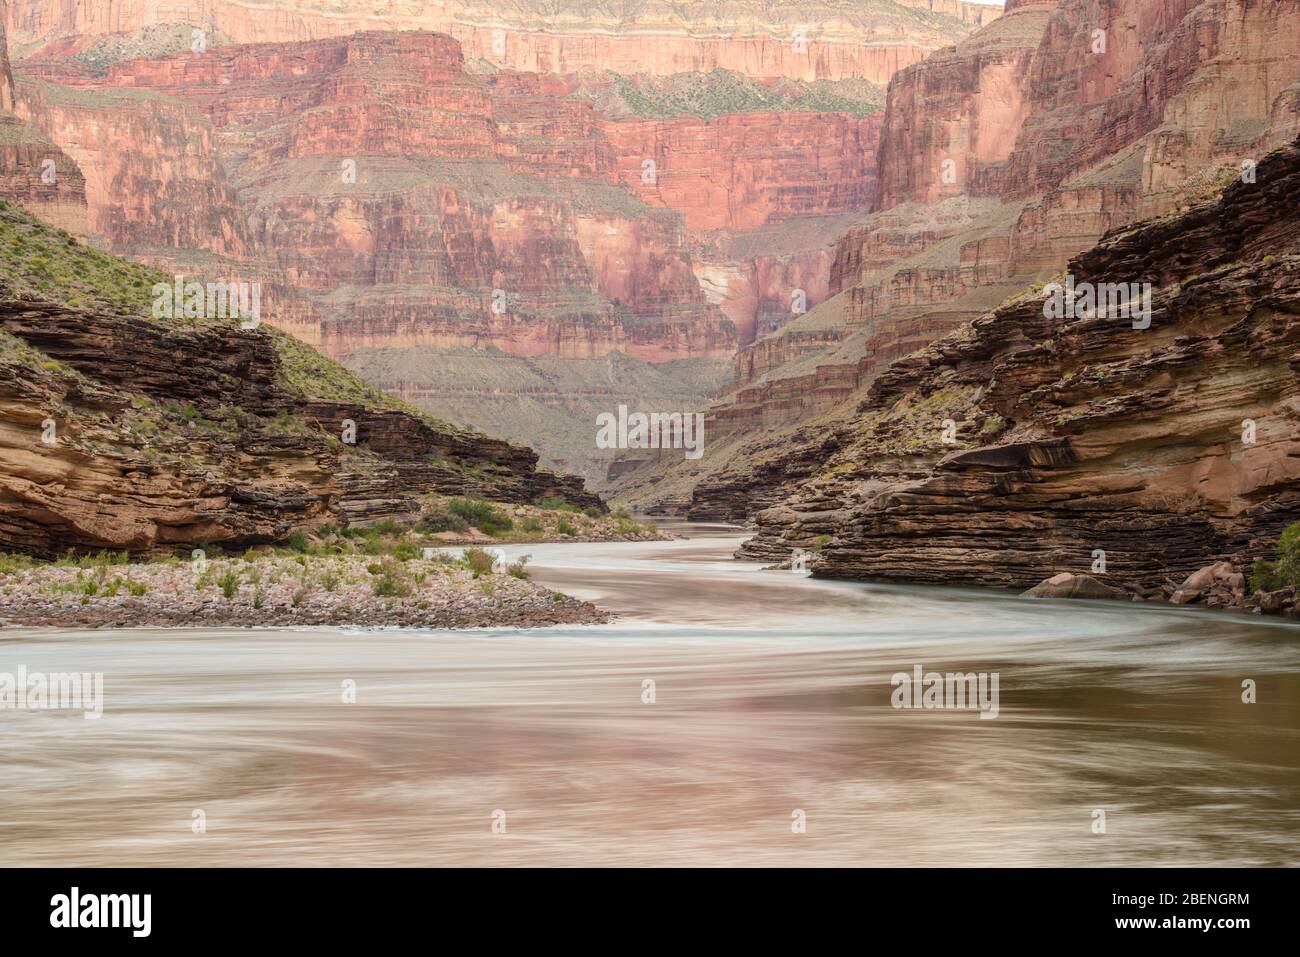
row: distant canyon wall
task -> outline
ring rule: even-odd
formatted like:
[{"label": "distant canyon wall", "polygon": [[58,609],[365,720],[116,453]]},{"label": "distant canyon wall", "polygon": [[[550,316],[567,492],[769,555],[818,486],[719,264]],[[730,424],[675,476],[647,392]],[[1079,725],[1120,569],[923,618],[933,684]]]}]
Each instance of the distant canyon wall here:
[{"label": "distant canyon wall", "polygon": [[[896,75],[889,88],[878,156],[874,212],[843,234],[837,246],[826,304],[739,352],[732,389],[709,414],[714,432],[732,433],[737,450],[695,480],[693,513],[700,517],[742,517],[780,498],[780,489],[755,490],[766,458],[781,450],[757,434],[774,428],[805,435],[810,463],[818,460],[831,418],[851,422],[853,405],[892,364],[998,306],[1018,291],[1050,277],[1111,230],[1194,203],[1300,133],[1300,4],[1293,0],[1060,0],[1054,3],[1015,3],[1000,18],[961,42]],[[629,489],[672,486],[672,476],[650,472],[623,478]],[[793,474],[798,457],[785,456]]]},{"label": "distant canyon wall", "polygon": [[[365,34],[313,43],[236,46],[115,64],[101,77],[68,60],[28,64],[22,115],[56,136],[87,173],[91,228],[120,250],[174,268],[233,270],[274,284],[283,327],[339,356],[357,347],[493,345],[511,354],[589,357],[617,349],[650,361],[732,353],[796,287],[814,303],[826,295],[830,234],[797,250],[723,263],[724,270],[747,277],[713,292],[688,248],[692,234],[762,228],[796,219],[866,209],[872,190],[879,114],[858,118],[842,113],[776,112],[662,120],[610,119],[573,94],[577,80],[524,74],[471,75],[451,37],[411,33]],[[357,182],[345,182],[340,170],[350,161]]]},{"label": "distant canyon wall", "polygon": [[800,8],[783,8],[755,2],[680,6],[667,2],[643,2],[619,14],[607,9],[557,10],[553,5],[520,3],[507,8],[488,2],[416,0],[395,4],[382,0],[350,0],[326,5],[314,0],[286,0],[273,4],[251,0],[97,0],[93,3],[65,3],[60,0],[11,0],[9,27],[15,43],[34,46],[71,38],[83,45],[105,35],[131,33],[153,25],[182,23],[209,26],[238,43],[296,42],[326,39],[366,31],[423,30],[450,34],[464,47],[467,56],[513,70],[563,74],[608,70],[659,75],[725,68],[758,77],[786,77],[811,80],[862,77],[883,86],[895,72],[1000,15],[998,7],[954,0],[904,0],[898,3],[808,4]]}]

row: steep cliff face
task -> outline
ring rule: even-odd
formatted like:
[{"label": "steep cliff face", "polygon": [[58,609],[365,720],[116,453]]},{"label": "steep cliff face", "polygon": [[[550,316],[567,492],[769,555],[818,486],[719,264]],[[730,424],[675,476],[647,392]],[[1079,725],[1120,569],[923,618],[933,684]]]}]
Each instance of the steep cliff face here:
[{"label": "steep cliff face", "polygon": [[0,0],[0,196],[19,202],[52,224],[77,235],[85,235],[88,228],[84,177],[78,165],[36,127],[13,114],[15,107],[15,85],[9,59],[5,23],[8,15],[5,0]]},{"label": "steep cliff face", "polygon": [[[1131,0],[1101,5],[1062,0],[1054,6],[1018,3],[993,25],[897,76],[890,89],[880,148],[876,211],[841,238],[828,290],[839,303],[776,332],[785,343],[756,343],[742,354],[740,387],[712,412],[720,427],[765,425],[776,414],[842,417],[823,402],[790,402],[812,383],[838,379],[855,398],[894,360],[985,312],[1019,289],[1045,280],[1111,229],[1185,205],[1222,177],[1242,170],[1300,129],[1300,60],[1292,49],[1300,7],[1293,0],[1266,2]],[[727,501],[730,518],[749,500],[736,469],[726,466],[697,475],[698,502]],[[710,491],[710,484],[725,473],[728,497]]]},{"label": "steep cliff face", "polygon": [[691,230],[743,229],[772,225],[800,216],[818,216],[868,208],[874,183],[875,156],[880,114],[859,119],[838,113],[747,113],[708,120],[686,117],[662,121],[624,121],[602,126],[612,144],[620,176],[645,202],[680,210]]},{"label": "steep cliff face", "polygon": [[[420,492],[437,491],[522,502],[559,494],[578,504],[599,505],[577,479],[539,470],[536,452],[416,415],[281,333],[222,320],[175,321],[146,318],[152,284],[169,277],[72,244],[15,206],[0,204],[0,231],[7,244],[0,277],[0,548],[51,557],[68,549],[110,548],[139,554],[205,544],[235,547],[282,540],[293,529],[413,513]],[[341,441],[347,419],[356,424],[356,443]]]},{"label": "steep cliff face", "polygon": [[1095,573],[1100,555],[1106,581],[1158,593],[1211,561],[1259,558],[1283,527],[1300,517],[1300,140],[1260,162],[1255,183],[1234,181],[1220,199],[1115,233],[1068,264],[1075,283],[1151,283],[1150,327],[1113,315],[1078,318],[1046,316],[1043,293],[1027,295],[893,367],[876,381],[846,433],[846,451],[790,501],[760,515],[760,534],[744,549],[752,556],[787,558],[790,548],[830,534],[816,565],[818,575],[1025,587],[1058,572]]},{"label": "steep cliff face", "polygon": [[[252,251],[244,216],[217,160],[211,127],[177,102],[158,97],[113,91],[81,90],[25,79],[19,86],[19,115],[41,130],[75,161],[76,177],[83,178],[90,231],[107,240],[113,248],[158,262],[189,258],[197,254],[248,260]],[[5,194],[21,203],[22,196]]]},{"label": "steep cliff face", "polygon": [[957,195],[996,195],[1000,190],[1008,160],[1021,127],[1033,106],[1030,90],[1031,68],[1054,7],[1051,2],[1021,5],[1004,13],[995,23],[953,47],[938,51],[924,63],[902,71],[891,81],[881,138],[875,209],[886,210],[905,202],[926,203]]},{"label": "steep cliff face", "polygon": [[513,70],[561,74],[598,71],[613,66],[628,73],[669,74],[727,68],[753,75],[835,79],[846,76],[864,77],[883,85],[892,73],[998,16],[998,8],[955,0],[865,0],[804,4],[796,9],[752,1],[682,5],[660,0],[616,5],[522,3],[505,6],[480,0],[416,0],[398,5],[382,0],[351,0],[323,5],[316,0],[280,0],[272,5],[246,0],[109,0],[90,4],[71,4],[46,0],[11,0],[10,28],[17,41],[27,44],[72,37],[84,48],[107,35],[139,32],[146,26],[181,23],[210,28],[239,43],[310,41],[370,30],[421,29],[449,34],[462,44],[468,56]]},{"label": "steep cliff face", "polygon": [[14,107],[14,82],[10,64],[6,30],[8,18],[8,9],[6,0],[0,0],[0,111],[12,111]]},{"label": "steep cliff face", "polygon": [[[718,358],[785,327],[832,295],[830,238],[872,201],[881,84],[898,68],[996,18],[998,9],[947,1],[898,4],[875,0],[788,12],[765,4],[639,5],[614,14],[603,9],[478,11],[467,5],[340,3],[323,12],[314,3],[211,3],[111,4],[111,13],[25,0],[9,19],[24,39],[24,112],[87,169],[92,228],[123,252],[171,270],[262,281],[271,302],[271,322],[368,370],[396,349],[493,349],[518,358],[594,359],[619,351],[651,363]],[[817,378],[816,403],[842,398],[852,362]],[[405,383],[436,410],[436,381]],[[198,51],[189,47],[189,27],[202,29]],[[450,37],[411,30],[443,24]],[[681,70],[713,71],[686,84]]]},{"label": "steep cliff face", "polygon": [[49,223],[79,236],[85,236],[88,231],[88,214],[85,181],[79,166],[35,126],[12,114],[0,113],[0,196],[20,203]]},{"label": "steep cliff face", "polygon": [[[558,97],[546,84],[487,82],[466,73],[459,46],[447,36],[404,33],[360,35],[317,43],[240,46],[113,65],[102,78],[65,69],[60,84],[32,81],[23,108],[33,120],[62,137],[91,175],[92,222],[117,248],[179,266],[212,263],[307,293],[311,307],[285,296],[292,331],[340,356],[361,347],[492,345],[514,355],[600,356],[617,348],[650,360],[734,352],[736,334],[695,282],[680,217],[645,205],[619,186],[609,151],[589,146],[597,121],[591,104],[575,99],[534,129]],[[125,140],[149,145],[133,152],[113,148]]]},{"label": "steep cliff face", "polygon": [[1261,140],[1277,100],[1295,82],[1300,43],[1294,3],[1253,0],[1111,0],[1100,3],[1063,0],[1053,13],[1032,66],[1030,115],[1008,163],[1006,191],[1022,195],[1050,189],[1150,133],[1143,171],[1144,192],[1157,194],[1181,183],[1200,168],[1249,159],[1285,142],[1294,131],[1275,129]]}]

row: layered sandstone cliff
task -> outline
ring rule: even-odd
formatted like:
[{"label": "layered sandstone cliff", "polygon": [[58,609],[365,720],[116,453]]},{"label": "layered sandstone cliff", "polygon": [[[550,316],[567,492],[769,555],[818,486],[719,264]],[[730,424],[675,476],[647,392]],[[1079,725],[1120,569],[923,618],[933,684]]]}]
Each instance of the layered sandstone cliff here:
[{"label": "layered sandstone cliff", "polygon": [[281,333],[225,320],[172,321],[148,318],[150,289],[165,275],[104,256],[56,233],[13,205],[0,205],[0,230],[7,244],[0,281],[0,548],[50,557],[68,550],[112,549],[141,554],[203,544],[237,547],[281,540],[294,529],[413,514],[421,491],[477,495],[505,501],[528,502],[558,495],[578,504],[599,505],[577,479],[537,469],[535,452],[415,414]]},{"label": "layered sandstone cliff", "polygon": [[[741,352],[735,389],[710,415],[716,429],[808,429],[817,416],[836,423],[850,416],[838,403],[856,401],[891,361],[948,333],[1024,287],[1044,281],[1112,228],[1182,207],[1226,174],[1246,172],[1259,157],[1300,130],[1300,59],[1295,48],[1300,7],[1292,0],[1273,2],[1119,0],[1099,6],[1077,0],[1051,4],[1019,3],[988,28],[898,75],[891,84],[881,140],[876,200],[880,209],[844,235],[837,247],[828,303]],[[769,437],[752,436],[747,455],[695,469],[692,515],[743,518],[754,499],[744,473],[754,471]],[[622,479],[636,502],[637,489],[675,485],[654,470]]]},{"label": "layered sandstone cliff", "polygon": [[[376,368],[368,353],[479,348],[521,358],[554,356],[582,362],[621,352],[651,363],[719,359],[790,324],[832,296],[833,236],[872,202],[880,93],[870,88],[920,56],[997,18],[998,9],[952,2],[855,3],[797,14],[748,4],[559,12],[519,12],[490,11],[493,33],[463,29],[480,14],[465,5],[339,3],[323,11],[313,3],[281,2],[250,15],[239,2],[60,8],[25,0],[9,19],[23,39],[21,109],[85,171],[92,229],[119,251],[179,273],[230,276],[264,283],[275,324],[366,369]],[[816,376],[818,404],[845,396],[846,367]],[[683,100],[681,70],[712,71]],[[413,394],[436,396],[436,381],[404,382]],[[624,100],[612,111],[598,91],[613,84]],[[410,30],[445,23],[451,39]],[[189,25],[202,30],[197,48],[189,46]]]},{"label": "layered sandstone cliff", "polygon": [[1075,283],[1150,283],[1153,288],[1150,322],[1109,314],[1058,318],[1040,293],[1026,295],[895,366],[878,378],[844,434],[845,450],[790,500],[759,515],[760,532],[744,553],[778,560],[828,534],[815,565],[817,574],[875,579],[1025,587],[1059,572],[1072,572],[1158,594],[1207,564],[1224,559],[1242,563],[1264,555],[1283,527],[1300,518],[1300,181],[1299,141],[1260,162],[1255,182],[1232,181],[1221,198],[1111,234],[1068,264]]},{"label": "layered sandstone cliff", "polygon": [[[512,355],[599,356],[618,349],[651,361],[734,352],[735,330],[704,297],[694,277],[680,216],[641,203],[619,183],[613,156],[599,137],[593,106],[542,83],[483,80],[466,72],[459,46],[446,35],[364,34],[316,43],[234,46],[114,65],[102,78],[70,69],[23,85],[23,113],[61,140],[88,173],[92,223],[116,248],[183,271],[223,269],[306,294],[285,297],[272,321],[287,311],[286,329],[339,355],[364,348],[494,346]],[[126,140],[149,145],[131,152],[114,148]]]},{"label": "layered sandstone cliff", "polygon": [[7,0],[0,0],[0,111],[12,111],[14,107],[14,84],[8,51],[7,30],[8,13]]},{"label": "layered sandstone cliff", "polygon": [[858,0],[783,7],[752,1],[682,5],[660,0],[606,6],[524,3],[507,6],[475,0],[412,0],[398,5],[384,0],[279,0],[272,4],[248,0],[106,0],[82,5],[44,0],[11,0],[9,27],[17,42],[40,45],[71,37],[82,50],[108,35],[137,34],[150,25],[185,24],[208,29],[240,43],[309,41],[374,30],[429,30],[453,35],[471,57],[513,70],[560,74],[593,72],[614,66],[628,73],[669,74],[726,68],[757,76],[835,79],[846,76],[863,77],[883,85],[893,73],[998,16],[999,8],[956,0]]},{"label": "layered sandstone cliff", "polygon": [[87,209],[84,177],[78,165],[36,127],[15,115],[15,85],[8,54],[5,22],[7,11],[5,0],[0,0],[0,196],[20,202],[48,222],[82,237],[88,232]]}]

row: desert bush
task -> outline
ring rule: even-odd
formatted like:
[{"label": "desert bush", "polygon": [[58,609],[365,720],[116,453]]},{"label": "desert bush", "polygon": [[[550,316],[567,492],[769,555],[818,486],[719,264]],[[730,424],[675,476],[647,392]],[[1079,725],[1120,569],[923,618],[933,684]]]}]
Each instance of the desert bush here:
[{"label": "desert bush", "polygon": [[369,566],[373,569],[372,592],[378,597],[387,597],[402,598],[409,597],[412,592],[412,584],[401,563],[391,557],[385,559],[376,566]]},{"label": "desert bush", "polygon": [[514,526],[513,520],[497,511],[490,503],[477,499],[449,499],[446,508],[452,514],[460,517],[486,534],[494,535],[511,530]]},{"label": "desert bush", "polygon": [[475,579],[493,572],[494,556],[479,547],[471,547],[464,550],[463,559]]},{"label": "desert bush", "polygon": [[235,595],[240,583],[240,576],[232,569],[228,569],[218,578],[217,582],[225,598],[230,599]]},{"label": "desert bush", "polygon": [[440,509],[429,512],[422,516],[416,527],[418,531],[427,534],[437,534],[443,532],[463,532],[468,530],[470,523],[464,518],[459,515],[451,513],[445,510]]},{"label": "desert bush", "polygon": [[561,511],[578,511],[579,509],[562,497],[556,496],[552,496],[543,499],[538,503],[540,507],[550,510]]},{"label": "desert bush", "polygon": [[1258,560],[1254,563],[1250,580],[1252,591],[1271,591],[1291,585],[1300,586],[1300,522],[1295,522],[1282,532],[1277,544],[1278,557],[1274,560]]}]

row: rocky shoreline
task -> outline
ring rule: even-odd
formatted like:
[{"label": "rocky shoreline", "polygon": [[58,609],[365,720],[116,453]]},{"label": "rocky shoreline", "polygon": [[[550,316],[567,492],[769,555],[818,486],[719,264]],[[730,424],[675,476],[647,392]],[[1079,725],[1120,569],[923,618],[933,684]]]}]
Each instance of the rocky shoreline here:
[{"label": "rocky shoreline", "polygon": [[1248,590],[1248,575],[1229,562],[1221,561],[1198,570],[1179,584],[1169,581],[1158,591],[1146,591],[1136,586],[1120,587],[1109,585],[1089,575],[1060,573],[1025,591],[1023,596],[1033,598],[1081,598],[1137,601],[1201,607],[1207,609],[1271,615],[1300,621],[1300,604],[1297,600],[1297,587],[1292,585],[1270,590]]},{"label": "rocky shoreline", "polygon": [[516,627],[603,623],[612,617],[594,605],[548,589],[529,580],[521,562],[493,571],[493,557],[473,548],[465,559],[445,554],[403,561],[359,555],[319,557],[276,555],[267,557],[118,564],[39,565],[0,573],[0,628],[26,626],[123,628],[149,626],[174,627],[342,626],[433,628]]}]

